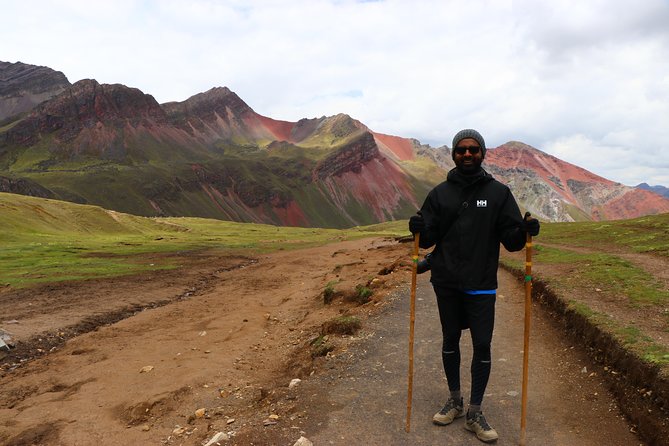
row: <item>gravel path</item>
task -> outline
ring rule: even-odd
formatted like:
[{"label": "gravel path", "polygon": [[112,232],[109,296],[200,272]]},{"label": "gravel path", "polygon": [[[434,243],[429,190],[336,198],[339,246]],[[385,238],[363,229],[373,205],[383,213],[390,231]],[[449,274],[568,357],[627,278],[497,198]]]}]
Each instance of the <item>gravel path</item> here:
[{"label": "gravel path", "polygon": [[[303,394],[314,392],[310,407],[312,414],[321,410],[321,416],[313,417],[313,425],[303,433],[316,445],[423,445],[446,444],[469,445],[483,444],[464,428],[464,419],[458,419],[451,426],[441,427],[432,424],[431,417],[447,399],[447,389],[440,358],[440,331],[435,298],[427,274],[418,278],[414,378],[411,432],[405,433],[408,359],[409,289],[399,289],[390,299],[390,303],[378,317],[370,320],[365,328],[367,337],[338,362],[339,373],[332,373],[304,383]],[[533,309],[528,400],[527,445],[643,445],[622,415],[593,367],[579,348],[562,342],[560,335],[535,303]],[[520,430],[523,332],[524,288],[507,272],[499,270],[500,286],[497,304],[497,318],[493,346],[493,371],[484,401],[484,413],[500,435],[497,445],[519,444]],[[463,394],[468,395],[471,352],[469,333],[463,334]]]}]

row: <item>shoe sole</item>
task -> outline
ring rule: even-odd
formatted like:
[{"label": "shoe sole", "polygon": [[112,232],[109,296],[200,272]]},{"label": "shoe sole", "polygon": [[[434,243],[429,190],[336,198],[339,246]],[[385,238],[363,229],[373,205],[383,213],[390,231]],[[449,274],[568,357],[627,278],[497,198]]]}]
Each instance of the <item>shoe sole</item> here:
[{"label": "shoe sole", "polygon": [[477,432],[470,426],[467,424],[465,424],[465,429],[475,434],[479,440],[487,443],[497,441],[499,437],[497,436],[493,438],[481,438]]},{"label": "shoe sole", "polygon": [[454,417],[451,421],[446,422],[440,421],[436,419],[433,416],[433,423],[440,426],[445,426],[451,424],[455,419],[463,417],[465,415],[464,412],[462,412]]}]

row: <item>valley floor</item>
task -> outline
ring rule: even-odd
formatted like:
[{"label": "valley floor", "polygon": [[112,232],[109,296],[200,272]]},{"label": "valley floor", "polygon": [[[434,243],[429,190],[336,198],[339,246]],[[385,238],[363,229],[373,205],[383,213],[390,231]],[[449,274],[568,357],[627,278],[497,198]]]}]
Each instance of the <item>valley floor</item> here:
[{"label": "valley floor", "polygon": [[[0,444],[97,445],[137,444],[202,445],[220,431],[232,436],[221,444],[292,445],[301,436],[310,437],[317,444],[352,444],[352,437],[366,438],[365,444],[429,444],[439,438],[477,443],[460,425],[438,430],[428,421],[443,402],[445,384],[438,360],[438,321],[427,275],[420,275],[413,436],[404,433],[406,387],[407,305],[410,276],[410,245],[389,239],[368,239],[293,251],[283,251],[251,258],[210,253],[181,254],[182,269],[119,279],[44,286],[33,290],[0,292],[1,327],[12,332],[20,344],[9,354],[0,353]],[[597,444],[597,436],[585,433],[605,429],[609,444],[644,444],[608,389],[605,368],[593,363],[576,342],[561,337],[559,323],[542,314],[541,305],[535,302],[530,407],[534,408],[528,425],[529,439],[556,439],[551,444]],[[491,419],[504,424],[495,426],[504,436],[497,444],[516,444],[518,432],[520,355],[519,334],[522,327],[522,287],[509,273],[500,270],[499,322],[496,327],[495,350],[501,362],[495,364],[489,397]],[[322,334],[323,324],[343,315],[360,318],[363,328],[354,335]],[[358,284],[374,290],[370,302],[362,305],[354,301]],[[328,286],[334,290],[333,301],[325,305],[323,293]],[[318,345],[327,345],[330,352],[322,357],[316,353]],[[383,429],[383,436],[373,436],[376,428]],[[292,379],[303,380],[289,389]]]}]

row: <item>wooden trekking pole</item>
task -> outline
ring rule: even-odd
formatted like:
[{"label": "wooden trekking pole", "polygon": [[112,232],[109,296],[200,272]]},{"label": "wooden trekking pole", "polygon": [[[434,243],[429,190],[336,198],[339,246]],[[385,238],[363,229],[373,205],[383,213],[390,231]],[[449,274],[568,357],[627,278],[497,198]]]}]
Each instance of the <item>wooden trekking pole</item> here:
[{"label": "wooden trekking pole", "polygon": [[408,383],[407,410],[406,427],[405,429],[407,433],[410,432],[411,411],[412,401],[413,373],[413,355],[414,337],[415,315],[416,281],[417,283],[417,269],[419,249],[419,238],[420,234],[416,233],[414,236],[414,243],[412,257],[412,278],[410,304],[410,319],[409,342],[409,360]]},{"label": "wooden trekking pole", "polygon": [[[521,419],[520,446],[525,446],[526,436],[526,420],[527,398],[528,376],[529,354],[529,345],[531,305],[532,283],[532,278],[531,274],[532,268],[532,236],[526,233],[526,244],[525,248],[526,252],[525,275],[525,304],[524,327],[523,371],[522,386],[521,409]],[[526,221],[531,215],[528,211],[524,217]]]}]

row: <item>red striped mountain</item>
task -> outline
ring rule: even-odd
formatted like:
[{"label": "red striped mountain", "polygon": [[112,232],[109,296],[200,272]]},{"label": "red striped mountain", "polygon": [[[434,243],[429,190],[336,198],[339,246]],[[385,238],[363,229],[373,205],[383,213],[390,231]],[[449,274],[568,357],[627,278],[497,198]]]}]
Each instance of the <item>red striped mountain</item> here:
[{"label": "red striped mountain", "polygon": [[[158,104],[152,96],[122,85],[101,85],[93,80],[82,80],[0,130],[0,175],[11,192],[26,193],[19,185],[30,185],[31,194],[43,187],[53,197],[76,202],[96,204],[111,209],[142,215],[185,215],[290,225],[337,227],[372,223],[405,216],[414,211],[419,204],[416,197],[423,196],[430,185],[411,176],[385,144],[378,144],[375,135],[359,122],[345,115],[288,122],[275,120],[259,115],[227,88],[216,88],[179,103]],[[403,146],[419,145],[404,139]]]},{"label": "red striped mountain", "polygon": [[[276,120],[258,114],[228,88],[215,88],[182,101],[159,105],[152,96],[122,85],[102,85],[93,80],[82,80],[0,128],[0,190],[88,203],[139,215],[172,215],[197,216],[285,225],[341,227],[409,217],[419,206],[430,187],[442,180],[452,163],[448,149],[425,146],[415,140],[373,132],[363,124],[343,114],[291,122]],[[512,188],[522,206],[545,220],[562,221],[593,219],[629,218],[652,213],[669,212],[669,201],[656,195],[614,183],[520,143],[509,143],[488,152],[485,167]]]},{"label": "red striped mountain", "polygon": [[631,218],[645,215],[669,212],[669,200],[655,193],[611,181],[520,142],[510,142],[487,152],[486,157],[486,168],[497,178],[511,187],[518,200],[527,209],[540,218],[553,221],[606,220]]}]

